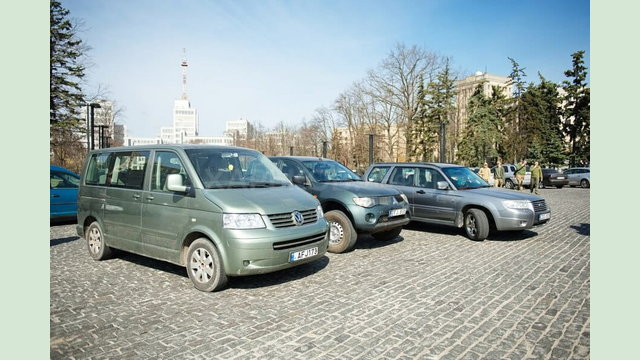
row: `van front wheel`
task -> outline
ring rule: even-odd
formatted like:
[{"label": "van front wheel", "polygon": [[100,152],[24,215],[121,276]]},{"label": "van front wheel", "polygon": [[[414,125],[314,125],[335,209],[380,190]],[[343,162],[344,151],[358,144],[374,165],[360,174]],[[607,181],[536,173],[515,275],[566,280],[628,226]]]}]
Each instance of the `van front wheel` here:
[{"label": "van front wheel", "polygon": [[203,238],[199,238],[192,243],[189,247],[187,255],[187,262],[186,267],[189,278],[197,289],[202,291],[209,292],[220,290],[225,286],[228,280],[219,253],[216,248],[209,239]]},{"label": "van front wheel", "polygon": [[112,255],[112,251],[110,247],[106,245],[101,227],[97,221],[95,221],[90,224],[85,233],[85,239],[87,240],[87,244],[89,253],[94,260],[103,260],[108,258]]}]

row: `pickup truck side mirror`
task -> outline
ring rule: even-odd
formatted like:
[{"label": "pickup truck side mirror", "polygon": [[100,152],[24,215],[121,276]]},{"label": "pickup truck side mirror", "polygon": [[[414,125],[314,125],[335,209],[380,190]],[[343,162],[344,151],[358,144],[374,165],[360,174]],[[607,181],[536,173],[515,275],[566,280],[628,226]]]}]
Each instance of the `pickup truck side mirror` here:
[{"label": "pickup truck side mirror", "polygon": [[183,176],[180,174],[169,174],[166,179],[167,183],[167,188],[168,190],[177,192],[186,193],[188,189],[188,187],[184,185],[183,184]]},{"label": "pickup truck side mirror", "polygon": [[302,175],[296,175],[292,177],[292,180],[293,184],[298,185],[305,185],[306,181],[306,177]]}]

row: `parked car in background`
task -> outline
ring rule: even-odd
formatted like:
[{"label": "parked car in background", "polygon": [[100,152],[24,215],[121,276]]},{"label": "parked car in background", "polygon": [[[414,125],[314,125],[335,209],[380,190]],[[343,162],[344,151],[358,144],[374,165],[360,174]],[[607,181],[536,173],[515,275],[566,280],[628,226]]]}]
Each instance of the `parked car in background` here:
[{"label": "parked car in background", "polygon": [[569,186],[579,186],[583,188],[590,188],[590,168],[586,167],[573,167],[575,168],[570,168],[562,172],[568,177],[569,182],[568,183]]},{"label": "parked car in background", "polygon": [[[504,170],[505,178],[505,188],[509,189],[513,189],[517,187],[517,181],[515,177],[515,174],[517,170],[517,165],[511,164],[503,164],[502,166]],[[529,170],[529,166],[527,166],[525,176],[523,182],[523,186],[529,186],[531,181],[530,178],[531,174]],[[491,168],[492,180],[495,175],[495,166]],[[489,184],[493,185],[493,181]]]},{"label": "parked car in background", "polygon": [[50,165],[50,219],[74,219],[77,214],[78,192],[80,181],[79,175],[67,169],[58,166]]},{"label": "parked car in background", "polygon": [[391,185],[404,193],[410,204],[409,209],[411,220],[437,224],[449,225],[464,229],[466,236],[473,240],[484,240],[488,235],[490,230],[523,230],[548,222],[550,218],[550,211],[544,199],[535,195],[491,187],[469,168],[453,164],[433,163],[378,163],[370,166],[363,177],[368,181]]},{"label": "parked car in background", "polygon": [[540,188],[549,187],[555,187],[560,189],[567,185],[568,185],[569,181],[566,175],[560,171],[556,169],[548,168],[542,168],[543,178],[539,185]]},{"label": "parked car in background", "polygon": [[407,214],[409,206],[407,199],[400,191],[388,186],[366,182],[359,176],[338,162],[324,158],[295,156],[269,157],[291,181],[317,198],[321,204],[330,227],[329,252],[340,253],[352,249],[355,245],[358,234],[370,234],[375,238],[381,240],[389,240],[397,237],[403,228],[410,220]]}]

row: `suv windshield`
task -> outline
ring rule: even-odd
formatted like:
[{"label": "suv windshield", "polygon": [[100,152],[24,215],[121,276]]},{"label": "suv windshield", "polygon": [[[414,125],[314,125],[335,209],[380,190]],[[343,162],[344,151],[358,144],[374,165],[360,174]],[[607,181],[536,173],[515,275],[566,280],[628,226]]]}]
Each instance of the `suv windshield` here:
[{"label": "suv windshield", "polygon": [[341,164],[335,161],[311,160],[313,161],[303,161],[304,166],[311,172],[315,180],[319,182],[329,182],[352,181],[361,181],[361,178],[356,174]]},{"label": "suv windshield", "polygon": [[489,187],[488,183],[470,169],[465,167],[450,167],[448,168],[443,168],[442,170],[449,179],[455,186],[458,190],[467,189],[471,189],[478,188]]},{"label": "suv windshield", "polygon": [[188,149],[185,150],[205,188],[233,188],[264,187],[290,185],[288,180],[267,157],[255,151],[240,149]]}]

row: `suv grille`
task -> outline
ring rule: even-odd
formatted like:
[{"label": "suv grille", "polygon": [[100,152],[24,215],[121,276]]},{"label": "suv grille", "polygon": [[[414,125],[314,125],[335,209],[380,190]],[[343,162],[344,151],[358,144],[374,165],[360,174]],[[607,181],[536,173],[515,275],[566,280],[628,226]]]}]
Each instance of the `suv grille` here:
[{"label": "suv grille", "polygon": [[278,242],[273,243],[273,250],[284,250],[297,247],[302,246],[324,240],[326,233],[319,234],[303,238],[295,239],[286,241]]},{"label": "suv grille", "polygon": [[[291,211],[286,213],[272,214],[268,215],[269,218],[274,227],[277,228],[291,227],[296,226]],[[317,220],[317,214],[316,209],[306,210],[300,211],[303,217],[303,221],[301,225],[307,225],[305,224],[315,223]]]},{"label": "suv grille", "polygon": [[545,200],[539,200],[537,201],[532,201],[534,210],[536,212],[546,211],[547,210],[547,206]]}]

